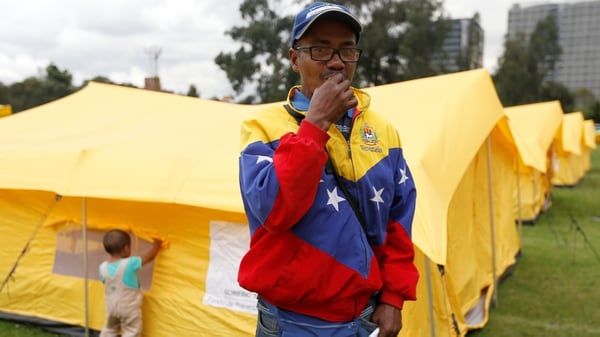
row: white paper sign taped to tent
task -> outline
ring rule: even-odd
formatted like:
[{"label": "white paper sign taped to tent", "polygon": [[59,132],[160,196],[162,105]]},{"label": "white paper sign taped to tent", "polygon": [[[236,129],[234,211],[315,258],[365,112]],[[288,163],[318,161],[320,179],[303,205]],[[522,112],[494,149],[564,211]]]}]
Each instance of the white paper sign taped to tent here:
[{"label": "white paper sign taped to tent", "polygon": [[247,225],[220,221],[210,221],[210,258],[206,280],[206,291],[202,304],[250,313],[257,313],[256,307],[257,297],[255,293],[252,293],[240,287],[237,281],[237,272],[241,259],[248,249],[249,245],[249,230]]}]

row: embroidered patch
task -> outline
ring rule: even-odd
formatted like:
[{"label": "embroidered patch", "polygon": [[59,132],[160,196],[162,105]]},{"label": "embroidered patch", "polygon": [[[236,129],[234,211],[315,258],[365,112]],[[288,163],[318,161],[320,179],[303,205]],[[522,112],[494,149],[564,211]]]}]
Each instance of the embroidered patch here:
[{"label": "embroidered patch", "polygon": [[381,153],[382,149],[378,145],[378,141],[377,132],[369,124],[365,123],[363,127],[360,130],[361,138],[364,144],[360,146],[361,150],[365,151]]},{"label": "embroidered patch", "polygon": [[365,145],[370,146],[376,146],[378,141],[377,134],[375,130],[370,126],[366,123],[365,123],[363,127],[361,129],[361,137]]}]

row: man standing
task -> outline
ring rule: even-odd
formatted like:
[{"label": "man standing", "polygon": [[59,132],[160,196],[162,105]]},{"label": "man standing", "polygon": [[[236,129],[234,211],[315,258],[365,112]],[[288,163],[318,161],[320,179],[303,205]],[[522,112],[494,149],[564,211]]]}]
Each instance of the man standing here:
[{"label": "man standing", "polygon": [[300,85],[291,88],[285,105],[266,108],[242,124],[242,150],[240,158],[240,187],[251,234],[250,248],[240,263],[238,281],[243,288],[258,294],[258,311],[257,336],[307,336],[366,337],[378,328],[378,337],[396,337],[402,326],[401,310],[405,300],[415,300],[418,272],[413,263],[414,251],[411,239],[411,229],[415,206],[416,191],[410,171],[405,161],[397,129],[369,108],[369,94],[350,86],[362,51],[356,47],[362,31],[361,23],[345,6],[317,1],[297,14],[292,31],[289,54],[292,67],[300,76]]}]

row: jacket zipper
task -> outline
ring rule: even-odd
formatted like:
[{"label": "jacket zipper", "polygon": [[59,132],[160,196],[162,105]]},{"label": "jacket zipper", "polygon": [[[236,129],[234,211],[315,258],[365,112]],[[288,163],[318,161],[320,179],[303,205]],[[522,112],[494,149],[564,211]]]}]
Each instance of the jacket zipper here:
[{"label": "jacket zipper", "polygon": [[[346,138],[348,157],[350,161],[350,167],[352,168],[353,182],[356,178],[356,173],[352,155],[351,141],[354,130],[354,126],[355,118],[361,113],[357,110],[355,110],[354,114],[350,121],[348,137],[343,137]],[[364,265],[363,265],[365,273],[368,275],[369,270],[368,265],[369,264],[368,257],[368,251],[371,247],[368,239],[367,234],[363,229],[361,224],[359,223],[360,230],[364,234],[360,237],[363,243],[363,255]],[[360,205],[358,202],[358,198],[355,198],[357,204],[360,209]],[[358,186],[354,181],[353,183],[357,189],[358,191]],[[360,221],[356,215],[355,217],[360,223]]]}]

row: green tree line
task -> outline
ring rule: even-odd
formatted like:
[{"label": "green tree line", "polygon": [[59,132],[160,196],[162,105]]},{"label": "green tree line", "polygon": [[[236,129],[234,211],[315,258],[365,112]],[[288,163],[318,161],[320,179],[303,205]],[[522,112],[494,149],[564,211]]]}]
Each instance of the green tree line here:
[{"label": "green tree line", "polygon": [[[13,112],[19,112],[60,98],[68,95],[78,90],[84,86],[90,81],[120,85],[130,87],[137,87],[130,83],[116,83],[103,76],[97,76],[89,80],[84,81],[83,85],[77,86],[73,84],[73,77],[68,70],[62,70],[51,62],[45,69],[44,75],[40,76],[31,76],[20,82],[16,82],[10,85],[6,85],[0,82],[0,105],[7,104],[11,105]],[[199,97],[199,93],[194,85],[191,84],[186,95],[189,96]]]},{"label": "green tree line", "polygon": [[[466,46],[453,61],[444,53],[443,44],[450,29],[451,18],[445,13],[443,0],[353,0],[339,1],[331,0],[349,7],[363,22],[363,37],[359,44],[363,54],[357,68],[354,85],[358,87],[374,86],[442,74],[458,70],[467,70],[479,66],[471,61],[484,37],[470,32]],[[281,100],[287,94],[287,90],[299,80],[298,75],[291,70],[288,57],[290,31],[295,13],[285,14],[287,8],[299,8],[308,4],[308,0],[243,0],[239,8],[242,20],[240,25],[231,28],[225,33],[241,46],[233,52],[219,52],[214,59],[215,64],[225,73],[236,95],[235,101],[239,103],[263,103]],[[583,111],[585,117],[600,122],[600,103],[591,91],[583,89],[573,93],[563,85],[552,80],[552,72],[562,53],[558,39],[558,29],[555,16],[549,16],[538,24],[530,36],[519,35],[515,38],[505,38],[504,50],[498,61],[498,68],[492,75],[498,94],[504,107],[559,99],[565,112]],[[43,78],[31,77],[21,82],[7,86],[0,83],[0,104],[11,104],[14,111],[20,111],[59,98],[80,88],[73,86],[70,73],[51,64],[46,69],[46,74]],[[187,95],[199,97],[199,92],[191,85]],[[112,83],[107,78],[99,76],[91,80]],[[447,60],[458,66],[451,70],[446,68]],[[476,12],[471,21],[479,25],[479,16]]]}]

